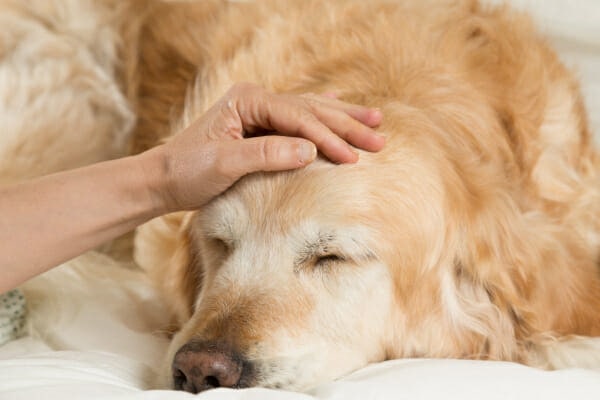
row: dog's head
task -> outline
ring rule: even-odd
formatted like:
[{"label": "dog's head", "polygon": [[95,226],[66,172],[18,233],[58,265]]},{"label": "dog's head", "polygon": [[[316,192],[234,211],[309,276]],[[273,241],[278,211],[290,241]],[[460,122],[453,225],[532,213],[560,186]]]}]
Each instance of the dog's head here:
[{"label": "dog's head", "polygon": [[[181,128],[203,113],[235,80],[250,79],[278,92],[336,92],[344,101],[382,108],[385,121],[379,129],[388,137],[385,149],[377,154],[363,153],[356,165],[334,165],[321,160],[300,171],[247,176],[203,210],[185,215],[161,217],[140,230],[137,247],[139,263],[154,272],[175,315],[177,328],[167,359],[167,386],[194,391],[217,386],[262,386],[301,389],[341,376],[372,361],[404,357],[462,357],[525,361],[534,333],[589,334],[597,322],[599,283],[597,272],[597,183],[582,106],[575,84],[531,29],[526,20],[468,2],[433,12],[430,6],[405,8],[389,2],[351,2],[340,11],[331,1],[331,12],[314,13],[324,2],[280,2],[276,13],[268,1],[261,10],[243,9],[218,17],[203,7],[219,7],[225,2],[184,2],[169,19],[170,2],[156,9],[143,42],[140,133],[166,131],[170,113],[183,106]],[[203,75],[185,92],[200,65]],[[205,34],[195,33],[204,24],[213,27]],[[338,16],[333,30],[330,15]]]},{"label": "dog's head", "polygon": [[[362,166],[333,166],[323,161],[302,172],[277,174],[259,174],[246,178],[227,193],[191,218],[187,230],[191,268],[202,272],[202,287],[193,296],[193,315],[174,339],[171,350],[175,387],[193,391],[212,386],[255,386],[301,388],[324,379],[331,379],[367,363],[385,358],[386,348],[383,333],[391,331],[387,317],[392,310],[393,286],[384,253],[387,249],[377,240],[387,221],[374,194],[374,182],[370,182]],[[200,376],[194,377],[194,368],[198,369]]]},{"label": "dog's head", "polygon": [[[389,358],[425,356],[434,357],[514,358],[515,320],[524,319],[518,307],[526,272],[491,267],[500,252],[511,251],[519,258],[518,235],[511,231],[519,222],[510,220],[511,209],[501,193],[506,184],[504,174],[495,175],[483,167],[475,171],[464,170],[470,153],[448,139],[449,127],[442,129],[424,114],[408,107],[394,106],[385,110],[386,121],[381,130],[389,134],[385,150],[376,154],[362,153],[360,162],[353,165],[336,165],[320,160],[300,171],[249,175],[203,209],[185,216],[180,232],[159,269],[168,276],[160,278],[176,311],[180,328],[173,339],[168,356],[168,386],[194,392],[217,386],[239,387],[258,386],[303,389],[343,375],[367,364]],[[506,242],[496,237],[498,230],[506,231]]]}]

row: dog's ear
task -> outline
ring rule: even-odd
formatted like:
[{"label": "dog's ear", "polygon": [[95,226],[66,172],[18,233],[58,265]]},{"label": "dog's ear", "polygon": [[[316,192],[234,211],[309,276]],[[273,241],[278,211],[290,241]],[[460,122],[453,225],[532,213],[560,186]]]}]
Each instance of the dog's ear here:
[{"label": "dog's ear", "polygon": [[168,328],[171,333],[177,331],[193,314],[195,302],[202,283],[202,269],[199,259],[195,255],[191,226],[192,213],[186,212],[167,215],[153,220],[143,225],[137,229],[135,241],[135,260],[143,269],[147,271],[150,278],[158,289],[172,314],[172,325]]},{"label": "dog's ear", "polygon": [[[484,206],[469,218],[455,267],[455,283],[459,298],[465,304],[470,305],[471,315],[485,326],[489,336],[487,344],[491,358],[510,359],[528,363],[530,348],[543,335],[561,336],[568,333],[591,335],[600,328],[597,311],[600,307],[600,298],[597,294],[600,287],[594,259],[573,230],[569,231],[567,226],[556,227],[556,223],[541,213],[525,213],[509,198],[497,195],[486,199]],[[486,313],[476,313],[485,306],[491,306]]]},{"label": "dog's ear", "polygon": [[462,303],[465,314],[485,339],[484,358],[521,360],[520,342],[532,334],[536,324],[535,315],[529,301],[538,282],[536,274],[539,263],[535,256],[536,249],[525,248],[532,244],[524,237],[519,238],[521,233],[513,224],[517,219],[510,220],[506,215],[494,215],[499,210],[485,210],[471,221],[463,247],[453,266],[454,283],[458,297]]}]

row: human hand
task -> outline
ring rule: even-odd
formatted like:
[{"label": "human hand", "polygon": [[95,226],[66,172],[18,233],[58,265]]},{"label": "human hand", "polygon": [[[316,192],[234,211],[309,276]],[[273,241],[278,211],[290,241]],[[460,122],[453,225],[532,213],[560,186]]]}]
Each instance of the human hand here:
[{"label": "human hand", "polygon": [[[382,116],[380,111],[339,101],[332,96],[274,94],[252,84],[243,83],[234,85],[223,97],[202,116],[168,142],[148,152],[147,156],[158,157],[160,183],[155,186],[153,192],[161,206],[166,212],[199,208],[224,191],[244,175],[259,171],[276,171],[293,169],[305,166],[316,158],[317,149],[332,161],[340,163],[350,163],[358,161],[358,154],[349,144],[371,151],[378,151],[383,147],[385,140],[371,129],[380,124]],[[279,135],[260,136],[275,132]]]}]

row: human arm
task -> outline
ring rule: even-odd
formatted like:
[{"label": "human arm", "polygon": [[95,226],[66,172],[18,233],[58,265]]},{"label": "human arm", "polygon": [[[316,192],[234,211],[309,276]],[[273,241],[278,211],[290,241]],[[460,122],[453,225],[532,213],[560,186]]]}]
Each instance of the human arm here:
[{"label": "human arm", "polygon": [[[356,162],[357,155],[346,142],[376,152],[385,142],[366,125],[378,126],[382,115],[377,111],[341,102],[335,99],[312,95],[302,96],[275,95],[253,85],[243,84],[235,86],[205,114],[168,142],[141,154],[46,176],[0,189],[0,293],[18,285],[27,279],[120,235],[129,231],[145,221],[168,212],[200,207],[225,190],[241,177],[254,171],[272,171],[299,168],[313,161],[316,155],[315,144],[320,151],[335,162]],[[255,135],[276,130],[281,136],[243,137],[248,134]]]}]

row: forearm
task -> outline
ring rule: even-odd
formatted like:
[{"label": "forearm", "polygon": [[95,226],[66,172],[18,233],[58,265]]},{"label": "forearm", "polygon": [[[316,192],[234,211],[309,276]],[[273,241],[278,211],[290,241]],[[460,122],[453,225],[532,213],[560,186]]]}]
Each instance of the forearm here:
[{"label": "forearm", "polygon": [[[166,143],[143,154],[60,173],[0,189],[0,294],[28,279],[128,231],[148,220],[167,212],[200,208],[227,189],[244,175],[259,171],[279,171],[303,167],[313,161],[317,154],[317,147],[326,156],[337,162],[357,162],[358,155],[349,144],[371,151],[381,150],[385,140],[371,129],[380,123],[382,116],[379,111],[345,103],[335,99],[313,95],[297,96],[272,94],[252,84],[239,84],[232,87],[221,100],[193,123]],[[299,138],[278,136],[243,138],[246,132],[274,131]]]},{"label": "forearm", "polygon": [[110,161],[70,171],[55,174],[0,189],[0,293],[5,291],[44,271],[133,229],[138,225],[164,212],[152,191],[160,184],[160,163],[148,156],[143,155]]}]

